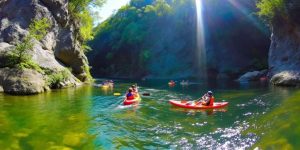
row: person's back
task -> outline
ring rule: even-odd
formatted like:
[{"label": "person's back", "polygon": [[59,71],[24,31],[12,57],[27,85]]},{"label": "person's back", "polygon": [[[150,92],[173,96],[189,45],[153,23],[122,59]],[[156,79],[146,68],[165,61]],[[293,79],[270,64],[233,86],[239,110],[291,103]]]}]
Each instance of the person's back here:
[{"label": "person's back", "polygon": [[132,94],[132,90],[133,89],[129,88],[128,93],[126,95],[126,99],[129,100],[133,100],[135,98],[133,92]]}]

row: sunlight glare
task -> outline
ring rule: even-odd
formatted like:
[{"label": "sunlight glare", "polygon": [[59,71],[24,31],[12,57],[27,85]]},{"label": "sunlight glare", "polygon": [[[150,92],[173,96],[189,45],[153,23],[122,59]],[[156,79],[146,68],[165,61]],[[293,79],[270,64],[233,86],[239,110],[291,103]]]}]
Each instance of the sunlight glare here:
[{"label": "sunlight glare", "polygon": [[202,0],[195,0],[196,7],[197,11],[197,54],[199,62],[199,67],[201,75],[201,76],[204,80],[206,77],[206,57],[205,40],[204,24],[203,15],[203,9]]}]

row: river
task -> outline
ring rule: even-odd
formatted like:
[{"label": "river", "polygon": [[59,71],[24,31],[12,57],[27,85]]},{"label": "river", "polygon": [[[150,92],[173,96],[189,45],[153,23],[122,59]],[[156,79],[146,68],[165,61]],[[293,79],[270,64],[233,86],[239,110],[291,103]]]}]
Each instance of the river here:
[{"label": "river", "polygon": [[[116,80],[114,89],[104,89],[87,85],[82,87],[63,89],[32,96],[15,96],[0,94],[0,149],[23,149],[27,150],[40,149],[252,149],[256,147],[264,149],[282,148],[291,149],[300,147],[298,140],[300,136],[300,119],[297,115],[300,111],[299,103],[300,99],[300,91],[296,88],[282,88],[270,86],[266,83],[250,83],[222,82],[206,84],[200,81],[193,82],[188,86],[181,86],[169,87],[166,81],[159,80],[145,81],[130,81]],[[173,99],[195,99],[203,95],[208,89],[213,91],[217,101],[225,100],[229,102],[229,106],[223,109],[215,110],[190,110],[173,107],[167,101]],[[130,85],[136,83],[140,86],[140,93],[150,93],[150,96],[143,96],[140,105],[136,107],[125,107],[121,105],[124,96],[113,96],[117,92],[123,94]]]}]

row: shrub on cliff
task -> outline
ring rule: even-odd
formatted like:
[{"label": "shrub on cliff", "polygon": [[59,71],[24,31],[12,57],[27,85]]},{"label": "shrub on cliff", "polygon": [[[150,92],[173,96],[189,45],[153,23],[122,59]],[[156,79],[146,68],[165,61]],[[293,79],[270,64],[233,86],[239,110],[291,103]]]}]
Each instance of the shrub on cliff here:
[{"label": "shrub on cliff", "polygon": [[39,65],[32,61],[31,55],[29,53],[33,48],[34,45],[33,40],[35,39],[39,41],[40,40],[47,34],[47,30],[48,30],[50,26],[49,22],[47,18],[42,18],[44,19],[37,20],[37,19],[32,22],[29,27],[29,33],[21,42],[17,43],[15,47],[10,53],[8,57],[9,61],[8,60],[9,63],[5,65],[8,67],[16,67],[22,69],[26,68],[35,70],[42,73],[43,71],[39,66]]},{"label": "shrub on cliff", "polygon": [[267,21],[271,21],[275,16],[277,14],[283,14],[284,12],[284,4],[285,0],[259,0],[258,4],[257,2],[257,7],[259,10],[258,15],[263,18],[267,20]]},{"label": "shrub on cliff", "polygon": [[61,88],[59,87],[61,83],[62,83],[70,78],[70,74],[68,70],[66,69],[64,70],[62,70],[58,72],[48,71],[46,71],[47,77],[47,85],[52,88]]}]

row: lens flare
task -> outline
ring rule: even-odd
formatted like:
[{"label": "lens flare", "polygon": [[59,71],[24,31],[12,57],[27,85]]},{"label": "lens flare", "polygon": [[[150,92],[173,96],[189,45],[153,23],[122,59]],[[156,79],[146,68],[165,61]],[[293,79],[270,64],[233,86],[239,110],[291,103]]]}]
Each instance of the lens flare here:
[{"label": "lens flare", "polygon": [[204,24],[203,15],[203,9],[202,0],[195,0],[197,15],[197,55],[199,63],[199,67],[201,75],[200,77],[201,77],[204,79],[206,79],[206,74],[207,76],[206,69],[206,57],[205,40]]},{"label": "lens flare", "polygon": [[257,19],[257,18],[254,17],[253,13],[251,13],[251,11],[242,4],[236,0],[228,0],[229,3],[237,9],[248,19],[254,24],[256,28],[257,28],[263,33],[267,35],[269,34],[264,27],[264,26],[261,25]]}]

